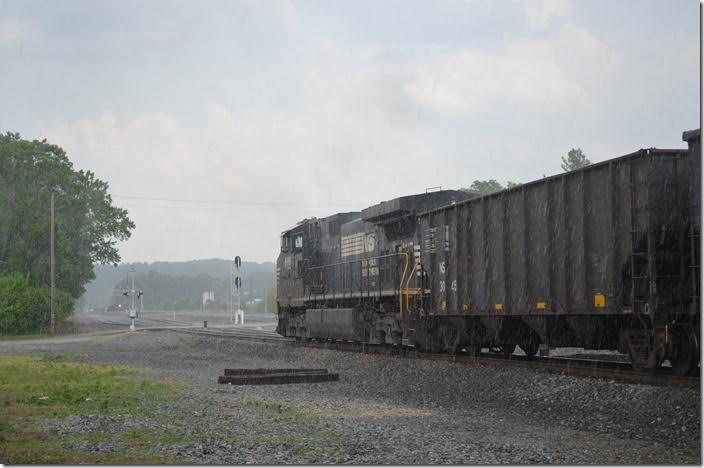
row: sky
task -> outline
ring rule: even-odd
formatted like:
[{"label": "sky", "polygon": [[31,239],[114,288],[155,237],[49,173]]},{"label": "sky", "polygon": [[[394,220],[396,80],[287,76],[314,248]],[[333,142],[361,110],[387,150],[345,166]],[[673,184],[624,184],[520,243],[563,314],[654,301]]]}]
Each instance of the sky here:
[{"label": "sky", "polygon": [[444,189],[467,187],[476,179],[524,182],[560,172],[560,158],[579,146],[593,163],[649,147],[683,148],[682,131],[700,127],[700,59],[699,3],[694,0],[570,0],[198,1],[0,0],[0,131],[18,131],[25,139],[45,139],[64,148],[77,169],[88,169],[109,183],[115,204],[126,208],[137,226],[130,240],[117,244],[124,262],[243,257],[247,261],[274,261],[279,251],[279,234],[306,217],[323,217],[440,186]]}]

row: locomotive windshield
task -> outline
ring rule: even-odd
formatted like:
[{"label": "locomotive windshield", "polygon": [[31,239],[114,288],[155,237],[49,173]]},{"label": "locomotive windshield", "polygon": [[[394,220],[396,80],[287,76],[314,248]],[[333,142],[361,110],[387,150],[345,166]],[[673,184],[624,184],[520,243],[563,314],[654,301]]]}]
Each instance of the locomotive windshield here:
[{"label": "locomotive windshield", "polygon": [[285,252],[284,253],[289,251],[290,243],[290,238],[287,233],[286,235],[281,236],[281,252]]},{"label": "locomotive windshield", "polygon": [[303,235],[297,235],[294,239],[294,246],[295,250],[301,250],[303,247]]}]

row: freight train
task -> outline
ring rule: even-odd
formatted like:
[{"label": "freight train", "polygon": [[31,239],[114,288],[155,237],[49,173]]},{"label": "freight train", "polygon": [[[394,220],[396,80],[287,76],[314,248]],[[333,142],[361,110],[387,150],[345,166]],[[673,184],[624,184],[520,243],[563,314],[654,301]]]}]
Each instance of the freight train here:
[{"label": "freight train", "polygon": [[619,351],[630,356],[634,369],[652,372],[667,362],[680,376],[698,372],[700,325],[700,264],[701,156],[700,129],[683,133],[688,149],[647,149],[484,196],[463,191],[445,190],[401,197],[357,211],[304,220],[281,234],[281,251],[277,261],[277,295],[278,333],[301,340],[342,340],[383,345],[415,347],[417,351],[479,354],[483,348],[509,356],[518,348],[531,357],[541,348],[570,347]]}]

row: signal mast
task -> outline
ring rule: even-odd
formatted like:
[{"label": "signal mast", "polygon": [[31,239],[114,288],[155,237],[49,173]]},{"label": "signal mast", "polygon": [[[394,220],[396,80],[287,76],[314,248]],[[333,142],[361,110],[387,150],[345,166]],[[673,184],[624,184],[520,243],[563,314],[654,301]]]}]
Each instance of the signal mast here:
[{"label": "signal mast", "polygon": [[[241,294],[240,294],[242,283],[241,278],[239,275],[239,271],[241,264],[241,260],[240,256],[236,256],[234,259],[231,270],[230,281],[230,296],[229,300],[230,312],[230,321],[236,323],[244,324],[244,312],[241,308]],[[235,307],[235,302],[236,304],[236,310]]]}]

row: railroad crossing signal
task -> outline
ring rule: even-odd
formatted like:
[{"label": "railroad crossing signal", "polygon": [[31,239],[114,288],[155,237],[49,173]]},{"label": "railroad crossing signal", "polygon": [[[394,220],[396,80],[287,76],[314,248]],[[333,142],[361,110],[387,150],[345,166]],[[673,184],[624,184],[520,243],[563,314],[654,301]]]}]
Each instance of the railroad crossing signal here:
[{"label": "railroad crossing signal", "polygon": [[144,294],[143,291],[135,289],[135,271],[133,266],[128,273],[129,290],[122,290],[123,295],[130,298],[130,305],[128,309],[128,313],[130,320],[130,330],[135,330],[135,321],[138,317],[138,310],[136,304],[136,299],[140,299],[140,311],[143,307],[142,298]]}]

